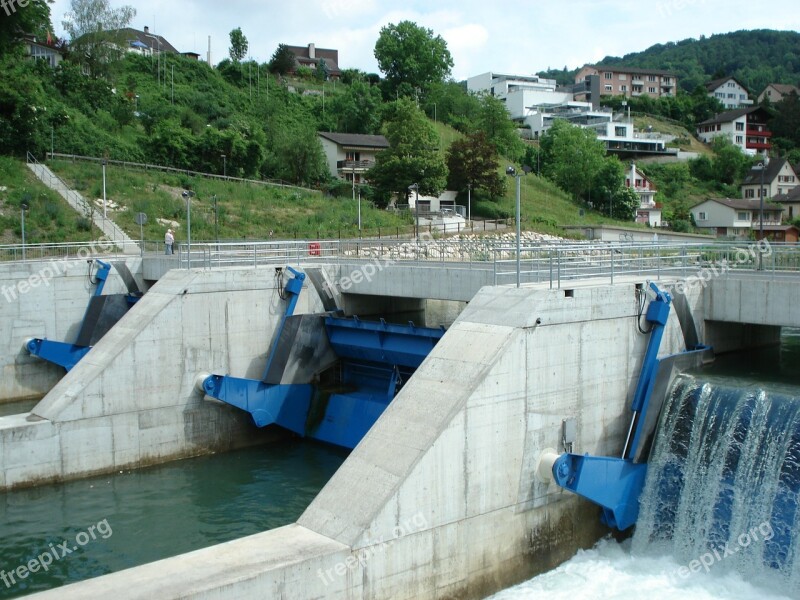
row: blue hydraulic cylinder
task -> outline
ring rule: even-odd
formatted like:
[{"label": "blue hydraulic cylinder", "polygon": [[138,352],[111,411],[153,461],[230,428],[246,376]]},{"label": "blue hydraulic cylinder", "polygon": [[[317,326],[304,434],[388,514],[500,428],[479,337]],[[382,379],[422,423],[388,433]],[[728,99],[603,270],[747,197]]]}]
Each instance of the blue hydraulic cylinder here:
[{"label": "blue hydraulic cylinder", "polygon": [[91,350],[91,346],[81,346],[58,341],[37,338],[26,341],[26,348],[30,354],[62,367],[69,371]]},{"label": "blue hydraulic cylinder", "polygon": [[112,266],[104,261],[96,260],[99,266],[96,275],[95,273],[96,287],[93,295],[98,296],[102,295],[103,290]]},{"label": "blue hydraulic cylinder", "polygon": [[284,293],[288,296],[288,300],[284,315],[275,333],[272,347],[270,350],[263,377],[266,380],[276,354],[275,350],[280,340],[285,325],[288,318],[292,316],[296,307],[306,275],[306,274],[298,271],[287,265],[287,270],[291,272],[293,276],[284,286]]},{"label": "blue hydraulic cylinder", "polygon": [[636,523],[639,507],[639,497],[644,486],[647,470],[647,463],[634,463],[631,457],[645,430],[644,423],[659,366],[658,355],[664,331],[669,315],[671,297],[667,292],[659,290],[653,282],[650,287],[656,295],[647,308],[646,319],[651,325],[650,337],[631,406],[633,415],[622,458],[589,456],[566,453],[554,461],[552,471],[555,482],[560,486],[599,505],[603,511],[603,523],[623,531]]}]

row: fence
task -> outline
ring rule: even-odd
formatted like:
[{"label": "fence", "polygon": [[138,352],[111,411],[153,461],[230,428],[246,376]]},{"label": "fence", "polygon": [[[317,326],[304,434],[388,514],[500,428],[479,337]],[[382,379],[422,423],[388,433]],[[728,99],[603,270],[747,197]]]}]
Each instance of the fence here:
[{"label": "fence", "polygon": [[321,193],[321,191],[290,184],[281,180],[258,180],[246,179],[210,173],[199,172],[187,169],[182,169],[150,164],[83,156],[71,154],[55,153],[47,152],[46,156],[51,159],[59,158],[64,160],[93,162],[102,164],[105,160],[107,165],[115,165],[127,168],[134,168],[186,175],[189,176],[252,184],[295,189],[311,193]]},{"label": "fence", "polygon": [[[552,288],[560,288],[565,282],[589,278],[605,279],[613,284],[618,277],[625,275],[646,276],[655,279],[670,276],[704,279],[739,272],[759,273],[771,277],[798,276],[800,272],[800,244],[739,243],[718,243],[600,244],[593,242],[564,242],[522,246],[519,256],[519,278],[521,283],[549,283]],[[418,262],[430,265],[440,264],[444,268],[481,269],[489,271],[496,285],[513,284],[517,277],[517,248],[508,245],[508,241],[497,237],[476,238],[456,240],[426,238],[420,241],[384,239],[271,241],[261,242],[195,242],[190,248],[184,243],[176,245],[176,255],[162,258],[181,268],[207,268],[231,266],[252,266],[317,262],[347,262],[376,259],[389,262]],[[94,256],[109,258],[123,256],[112,243],[99,241],[82,243],[26,245],[27,261],[64,260]],[[0,261],[21,260],[23,248],[19,245],[0,245]],[[163,242],[146,241],[143,247],[145,254],[155,258],[163,254]]]}]

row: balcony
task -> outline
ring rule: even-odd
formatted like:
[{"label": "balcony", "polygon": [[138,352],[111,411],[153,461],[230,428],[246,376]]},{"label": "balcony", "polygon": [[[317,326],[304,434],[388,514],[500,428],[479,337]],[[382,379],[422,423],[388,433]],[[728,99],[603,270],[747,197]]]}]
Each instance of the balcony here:
[{"label": "balcony", "polygon": [[760,130],[752,128],[747,128],[746,133],[747,136],[760,137],[764,138],[768,138],[772,136],[772,132],[766,130]]},{"label": "balcony", "polygon": [[645,84],[644,80],[640,77],[635,77],[631,80],[632,85],[639,85],[643,86]]},{"label": "balcony", "polygon": [[357,161],[353,160],[344,160],[340,161],[337,161],[337,169],[347,172],[364,171],[370,169],[374,165],[374,161],[366,160],[361,160]]},{"label": "balcony", "polygon": [[754,142],[748,140],[746,143],[746,149],[764,150],[768,150],[772,148],[771,143],[767,142]]}]

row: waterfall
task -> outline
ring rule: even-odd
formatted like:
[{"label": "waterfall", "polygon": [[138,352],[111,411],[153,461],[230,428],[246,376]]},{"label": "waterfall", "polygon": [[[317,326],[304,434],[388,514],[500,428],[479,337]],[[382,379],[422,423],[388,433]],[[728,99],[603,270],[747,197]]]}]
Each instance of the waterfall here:
[{"label": "waterfall", "polygon": [[785,590],[797,590],[800,585],[800,544],[794,532],[800,525],[798,494],[800,490],[800,389],[792,387],[754,386],[750,382],[739,388],[729,379],[698,379],[684,374],[675,381],[666,400],[655,443],[650,456],[647,480],[640,499],[640,511],[633,542],[634,553],[653,551],[670,553],[684,566],[676,575],[683,577],[691,573],[733,570],[752,580],[767,581]]}]

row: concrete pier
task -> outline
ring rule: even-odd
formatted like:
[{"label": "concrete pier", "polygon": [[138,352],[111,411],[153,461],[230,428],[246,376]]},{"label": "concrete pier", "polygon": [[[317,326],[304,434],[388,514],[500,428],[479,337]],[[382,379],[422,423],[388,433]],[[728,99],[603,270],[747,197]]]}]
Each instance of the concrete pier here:
[{"label": "concrete pier", "polygon": [[[597,286],[585,281],[568,290],[484,288],[467,307],[391,405],[311,505],[294,525],[48,592],[41,597],[191,598],[240,598],[251,597],[372,599],[433,598],[478,598],[551,568],[603,534],[596,508],[533,477],[542,450],[560,447],[561,420],[575,417],[578,433],[575,451],[616,455],[621,449],[629,417],[627,407],[648,338],[635,327],[639,308],[636,286],[643,280],[610,286]],[[675,315],[671,315],[661,351],[667,354],[683,350],[683,336]],[[689,306],[701,304],[699,290],[691,292]]]}]

